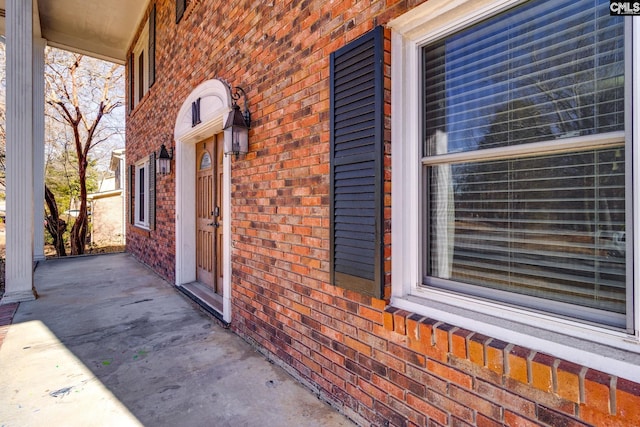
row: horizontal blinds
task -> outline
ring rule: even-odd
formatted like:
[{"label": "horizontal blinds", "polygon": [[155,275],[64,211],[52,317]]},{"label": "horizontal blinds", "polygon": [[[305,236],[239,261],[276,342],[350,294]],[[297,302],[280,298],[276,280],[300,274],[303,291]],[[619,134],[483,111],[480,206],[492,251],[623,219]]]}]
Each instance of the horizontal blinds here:
[{"label": "horizontal blinds", "polygon": [[426,142],[439,130],[448,135],[448,147],[436,147],[425,143],[425,155],[467,151],[553,139],[623,130],[624,108],[624,67],[623,18],[609,16],[609,1],[537,1],[528,3],[424,48]]},{"label": "horizontal blinds", "polygon": [[[617,327],[624,327],[627,301],[626,254],[625,142],[597,143],[624,129],[624,27],[622,18],[609,16],[609,1],[533,1],[423,48],[424,116],[425,127],[424,162],[426,212],[425,283]],[[521,146],[521,158],[506,149],[501,159],[500,147]],[[560,137],[585,142],[567,148]],[[448,163],[432,161],[445,154]],[[483,149],[494,149],[490,157],[484,155]],[[561,154],[553,151],[556,146],[565,147]]]},{"label": "horizontal blinds", "polygon": [[430,230],[430,271],[433,276],[563,302],[624,314],[626,290],[625,259],[626,254],[625,217],[625,172],[624,149],[620,148],[532,158],[438,166],[430,168],[428,189],[432,218]]}]

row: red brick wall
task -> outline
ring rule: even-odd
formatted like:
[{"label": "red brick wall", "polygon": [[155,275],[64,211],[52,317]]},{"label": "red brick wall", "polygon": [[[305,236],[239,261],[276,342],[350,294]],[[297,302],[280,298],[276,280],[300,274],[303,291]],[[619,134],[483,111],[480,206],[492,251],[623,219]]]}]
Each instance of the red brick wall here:
[{"label": "red brick wall", "polygon": [[[180,24],[175,24],[175,2],[157,0],[156,83],[127,120],[127,161],[131,164],[171,141],[176,115],[184,99],[202,81],[217,77],[246,89],[253,120],[250,136],[250,153],[232,164],[232,277],[233,330],[253,343],[361,425],[519,425],[640,425],[640,385],[468,331],[388,307],[385,302],[333,287],[329,282],[329,54],[378,25],[409,10],[421,1],[291,1],[221,2],[213,0],[192,0]],[[172,282],[175,274],[174,174],[157,178],[157,229],[146,232],[129,225],[127,238],[128,250]],[[390,113],[390,44],[387,40],[385,89],[387,122],[385,139],[386,297],[390,296]]]}]

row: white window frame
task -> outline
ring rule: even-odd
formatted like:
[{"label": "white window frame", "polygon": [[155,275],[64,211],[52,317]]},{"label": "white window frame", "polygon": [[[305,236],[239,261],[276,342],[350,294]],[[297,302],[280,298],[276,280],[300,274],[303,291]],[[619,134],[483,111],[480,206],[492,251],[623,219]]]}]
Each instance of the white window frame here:
[{"label": "white window frame", "polygon": [[[149,90],[149,25],[148,19],[143,29],[133,50],[134,85],[133,92],[134,106],[137,106]],[[142,82],[140,78],[140,63],[139,59],[142,55],[143,60],[142,67]],[[140,94],[140,89],[142,86],[142,94]]]},{"label": "white window frame", "polygon": [[[631,334],[507,305],[422,286],[422,217],[422,158],[421,56],[422,46],[521,3],[526,0],[430,0],[388,23],[392,31],[391,60],[391,74],[392,182],[401,183],[392,187],[392,280],[391,305],[409,311],[508,342],[523,346],[633,380],[640,381],[640,341],[638,333],[640,324],[638,234],[638,227],[628,231],[633,257],[627,268],[635,284],[633,311],[635,333]],[[627,164],[635,171],[626,178],[629,188],[639,188],[638,175],[640,164],[638,150],[628,150]],[[640,111],[640,86],[634,82],[631,88],[626,88],[628,96],[627,111]],[[640,46],[640,18],[626,18],[636,26],[628,25],[626,30],[630,45]],[[626,132],[636,146],[640,134],[640,121],[634,121]],[[635,50],[627,64],[627,75],[633,75],[628,68],[640,69],[640,55]],[[633,197],[633,224],[638,223],[640,208],[638,197]],[[629,189],[628,196],[635,192]]]},{"label": "white window frame", "polygon": [[[149,229],[149,216],[150,212],[149,205],[149,159],[148,157],[136,163],[135,168],[135,177],[134,212],[134,225],[141,228]],[[141,194],[141,190],[143,190],[144,198],[143,196],[144,206],[144,218],[140,218],[139,202],[142,198]],[[141,170],[144,170],[144,183],[139,179]],[[140,185],[144,184],[144,188]]]}]

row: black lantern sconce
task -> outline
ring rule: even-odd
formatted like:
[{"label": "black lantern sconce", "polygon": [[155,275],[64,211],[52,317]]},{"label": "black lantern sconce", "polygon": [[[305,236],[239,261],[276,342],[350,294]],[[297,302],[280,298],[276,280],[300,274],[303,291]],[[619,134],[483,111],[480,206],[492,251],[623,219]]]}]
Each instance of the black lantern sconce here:
[{"label": "black lantern sconce", "polygon": [[[227,118],[224,128],[224,152],[226,155],[231,154],[235,155],[236,159],[242,154],[248,153],[248,135],[251,122],[251,116],[247,106],[247,97],[245,91],[239,87],[235,87],[231,95],[233,102],[232,108]],[[242,113],[237,102],[241,96],[244,98],[244,110]]]},{"label": "black lantern sconce", "polygon": [[171,161],[173,158],[173,148],[167,150],[166,146],[162,143],[157,159],[157,167],[156,167],[158,175],[167,175],[171,173]]}]

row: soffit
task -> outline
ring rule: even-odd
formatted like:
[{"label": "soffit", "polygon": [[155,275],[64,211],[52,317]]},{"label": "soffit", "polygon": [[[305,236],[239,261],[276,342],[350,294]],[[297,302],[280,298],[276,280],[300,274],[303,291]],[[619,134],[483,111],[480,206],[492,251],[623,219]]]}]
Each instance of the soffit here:
[{"label": "soffit", "polygon": [[[34,0],[34,24],[40,23],[40,36],[47,40],[48,45],[124,64],[126,57],[127,49],[132,42],[139,23],[143,17],[149,0]],[[5,0],[0,0],[0,8],[4,13],[5,7]],[[4,16],[0,13],[2,31],[4,33]],[[33,32],[38,36],[38,29]]]}]

